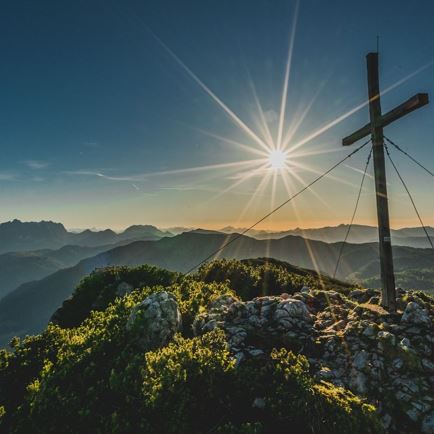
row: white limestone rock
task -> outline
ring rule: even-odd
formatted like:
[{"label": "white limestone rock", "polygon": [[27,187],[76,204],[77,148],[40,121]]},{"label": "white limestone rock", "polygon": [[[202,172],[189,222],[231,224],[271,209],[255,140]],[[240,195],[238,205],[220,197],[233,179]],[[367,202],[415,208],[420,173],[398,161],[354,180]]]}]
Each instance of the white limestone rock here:
[{"label": "white limestone rock", "polygon": [[427,311],[421,307],[418,303],[411,301],[407,305],[401,319],[401,323],[410,324],[429,325],[431,324],[431,320]]},{"label": "white limestone rock", "polygon": [[143,350],[148,350],[157,348],[166,345],[174,335],[181,327],[181,316],[176,299],[173,295],[164,291],[152,294],[132,309],[125,328],[130,332],[136,334],[139,345]]}]

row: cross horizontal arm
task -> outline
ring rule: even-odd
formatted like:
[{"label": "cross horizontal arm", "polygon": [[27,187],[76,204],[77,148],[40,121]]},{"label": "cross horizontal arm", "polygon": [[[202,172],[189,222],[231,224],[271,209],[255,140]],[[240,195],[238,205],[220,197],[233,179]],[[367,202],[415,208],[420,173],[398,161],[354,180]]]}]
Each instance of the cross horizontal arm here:
[{"label": "cross horizontal arm", "polygon": [[[412,97],[408,100],[390,111],[382,116],[378,126],[384,127],[396,120],[429,103],[428,93],[419,93]],[[342,140],[342,146],[347,146],[351,145],[361,139],[371,134],[371,124],[369,123],[347,137]]]},{"label": "cross horizontal arm", "polygon": [[429,98],[427,93],[418,93],[400,105],[382,116],[381,122],[381,126],[384,127],[388,125],[394,121],[429,103]]},{"label": "cross horizontal arm", "polygon": [[351,145],[361,139],[371,134],[371,124],[369,123],[364,126],[355,132],[348,136],[344,138],[343,137],[342,144],[343,146],[347,146]]}]

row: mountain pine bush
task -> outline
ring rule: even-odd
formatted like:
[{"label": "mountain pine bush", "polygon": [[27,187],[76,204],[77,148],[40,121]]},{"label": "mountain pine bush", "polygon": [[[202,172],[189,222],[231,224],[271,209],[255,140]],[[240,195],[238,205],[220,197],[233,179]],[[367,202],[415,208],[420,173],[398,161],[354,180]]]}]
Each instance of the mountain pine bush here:
[{"label": "mountain pine bush", "polygon": [[[325,382],[315,382],[309,373],[309,365],[305,357],[277,347],[263,359],[253,359],[238,365],[229,351],[223,331],[215,330],[200,337],[192,337],[191,325],[195,316],[205,310],[214,299],[222,295],[237,296],[230,285],[231,279],[222,278],[220,283],[202,281],[199,275],[182,279],[156,267],[121,268],[93,273],[78,288],[72,299],[78,311],[76,320],[70,306],[68,327],[51,324],[40,335],[13,340],[11,350],[0,351],[0,432],[15,434],[106,434],[169,433],[187,434],[214,433],[237,434],[269,433],[332,434],[338,433],[366,434],[382,432],[373,408],[349,392]],[[176,297],[182,315],[183,329],[168,345],[153,351],[145,351],[138,345],[136,331],[127,330],[126,324],[132,309],[153,292],[166,290]],[[147,286],[120,297],[115,296],[113,285],[119,274],[125,282],[149,282]],[[241,277],[237,276],[237,288],[248,289],[262,271],[241,267]],[[103,293],[108,307],[90,312],[83,318],[90,300]]]}]

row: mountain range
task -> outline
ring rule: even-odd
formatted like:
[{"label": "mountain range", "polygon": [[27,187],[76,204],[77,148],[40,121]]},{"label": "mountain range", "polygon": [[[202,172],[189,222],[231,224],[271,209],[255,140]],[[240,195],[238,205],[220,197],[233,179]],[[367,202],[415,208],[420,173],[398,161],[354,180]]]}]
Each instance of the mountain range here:
[{"label": "mountain range", "polygon": [[[249,235],[257,239],[277,239],[290,235],[301,236],[308,239],[332,243],[343,241],[345,239],[349,225],[345,224],[319,228],[309,228],[305,229],[299,228],[284,231],[276,232],[260,230],[254,230],[249,231]],[[426,248],[431,246],[422,227],[415,228],[410,228],[392,229],[391,232],[392,241],[394,245],[406,246],[420,248]],[[352,225],[347,241],[354,244],[376,242],[378,239],[378,230],[376,227],[363,225]],[[220,232],[229,233],[242,233],[245,229],[228,226],[221,229]],[[430,237],[434,237],[434,227],[425,227]]]},{"label": "mountain range", "polygon": [[[224,244],[234,239],[235,234],[227,235],[217,232],[193,231],[170,237],[165,237],[155,241],[138,241],[108,250],[82,260],[72,267],[62,269],[39,280],[23,284],[0,300],[0,343],[4,345],[15,335],[23,335],[40,331],[47,323],[51,315],[72,292],[74,288],[84,276],[96,269],[113,265],[129,265],[150,264],[181,272],[187,272]],[[318,270],[332,276],[341,247],[341,243],[329,243],[305,239],[299,236],[287,236],[281,239],[259,240],[246,236],[242,236],[214,257],[242,259],[246,258],[271,257],[305,268]],[[366,279],[378,279],[379,272],[378,247],[377,243],[353,244],[349,243],[344,249],[341,264],[336,277],[343,279],[357,277],[362,283]],[[395,270],[399,273],[405,273],[410,270],[423,270],[434,271],[434,251],[430,249],[418,249],[410,247],[394,246]],[[419,278],[423,279],[423,272],[415,273],[415,284]],[[434,288],[431,281],[428,289]]]},{"label": "mountain range", "polygon": [[55,223],[50,221],[32,222],[22,222],[18,219],[0,224],[0,253],[26,251],[48,249],[58,249],[64,246],[69,245],[92,247],[117,243],[122,241],[143,239],[141,240],[154,240],[166,236],[171,236],[172,234],[166,231],[162,231],[154,226],[148,225],[138,225],[130,226],[121,233],[117,233],[110,229],[98,231],[92,231],[88,229],[78,233],[67,231],[65,227],[60,223]]},{"label": "mountain range", "polygon": [[[133,225],[118,233],[110,229],[96,230],[68,231],[62,224],[50,221],[32,222],[22,222],[18,219],[0,224],[0,253],[28,251],[50,249],[59,249],[67,245],[86,247],[93,247],[120,243],[124,241],[145,240],[154,240],[193,231],[205,233],[242,233],[246,229],[228,226],[218,230],[214,230],[186,227],[176,227],[165,229],[160,229],[151,225]],[[248,236],[258,239],[278,239],[289,235],[300,236],[308,239],[332,243],[343,241],[347,233],[348,225],[342,223],[341,225],[318,228],[296,228],[283,231],[249,230]],[[423,229],[419,227],[411,228],[392,229],[391,234],[394,245],[406,246],[420,248],[431,247]],[[376,242],[378,238],[377,227],[362,225],[352,225],[347,241],[355,244]],[[427,233],[434,238],[434,227],[426,227]]]}]

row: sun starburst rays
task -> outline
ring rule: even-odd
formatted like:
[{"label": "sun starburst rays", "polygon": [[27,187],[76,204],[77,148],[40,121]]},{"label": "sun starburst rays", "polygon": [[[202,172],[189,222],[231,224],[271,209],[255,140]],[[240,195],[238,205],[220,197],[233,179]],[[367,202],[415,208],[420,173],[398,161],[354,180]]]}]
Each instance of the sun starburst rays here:
[{"label": "sun starburst rays", "polygon": [[[226,184],[216,195],[208,198],[207,202],[215,200],[228,193],[233,192],[239,187],[249,184],[250,188],[254,185],[253,192],[248,193],[249,199],[240,214],[240,219],[244,217],[259,197],[266,196],[270,198],[271,207],[274,207],[280,184],[287,195],[298,185],[305,186],[306,184],[299,172],[319,174],[316,169],[307,163],[307,157],[338,151],[342,148],[330,148],[329,144],[323,143],[321,148],[313,148],[314,140],[366,106],[370,102],[366,100],[349,110],[335,117],[314,130],[306,131],[302,137],[294,140],[302,125],[309,114],[327,80],[324,79],[312,98],[297,110],[293,106],[289,117],[288,100],[300,1],[297,0],[294,9],[283,74],[282,89],[277,105],[279,110],[265,110],[258,95],[254,81],[247,70],[247,81],[253,97],[254,122],[247,122],[237,113],[213,90],[170,48],[151,30],[147,29],[159,44],[189,78],[193,80],[199,87],[242,133],[244,138],[236,137],[225,137],[221,134],[199,130],[204,134],[218,141],[222,145],[234,152],[248,153],[256,158],[242,159],[237,162],[230,162],[141,174],[135,181],[145,180],[152,176],[167,175],[181,176],[206,173],[209,178],[222,178]],[[387,93],[434,64],[430,62],[386,88],[381,94]],[[329,175],[329,179],[353,186],[350,182]],[[311,193],[325,205],[329,207],[312,188]],[[268,113],[273,113],[275,120],[268,119]],[[124,180],[122,178],[106,177],[110,179]],[[199,182],[203,182],[204,174]]]},{"label": "sun starburst rays", "polygon": [[[278,112],[275,121],[270,121],[267,117],[250,73],[247,70],[247,81],[253,97],[254,117],[253,125],[250,125],[225,102],[203,81],[159,38],[154,34],[155,38],[168,54],[181,68],[210,98],[225,114],[247,139],[228,137],[201,129],[197,130],[232,150],[249,153],[259,158],[231,163],[226,163],[161,172],[153,175],[174,173],[179,175],[205,171],[218,171],[221,176],[223,170],[230,170],[232,174],[222,176],[225,180],[231,181],[216,194],[208,198],[206,202],[214,201],[246,184],[252,185],[255,179],[260,179],[255,185],[253,192],[246,205],[241,212],[241,217],[245,215],[258,197],[266,194],[270,199],[270,206],[274,208],[279,187],[282,183],[284,190],[296,184],[306,184],[297,171],[304,170],[308,172],[316,172],[313,168],[301,162],[305,157],[331,151],[322,149],[318,150],[300,150],[303,146],[351,114],[346,113],[336,120],[307,135],[296,143],[292,143],[293,138],[298,131],[314,104],[322,88],[327,80],[323,81],[317,91],[304,107],[292,114],[292,119],[287,128],[286,124],[287,120],[288,92],[289,91],[299,7],[299,0],[297,0],[293,16],[288,45]],[[319,198],[317,194],[311,190],[314,195]],[[360,108],[356,106],[355,111]]]},{"label": "sun starburst rays", "polygon": [[267,143],[271,149],[275,149],[273,138],[267,121],[265,115],[262,105],[258,97],[255,85],[249,73],[248,74],[248,80],[253,96],[258,114],[259,118],[258,126],[266,140],[266,144]]},{"label": "sun starburst rays", "polygon": [[296,27],[298,14],[299,2],[297,0],[296,4],[294,16],[289,44],[288,54],[286,64],[284,80],[282,92],[280,109],[278,129],[277,136],[277,149],[280,150],[281,146],[286,111],[289,82],[290,75],[292,63],[292,59],[295,37]]}]

